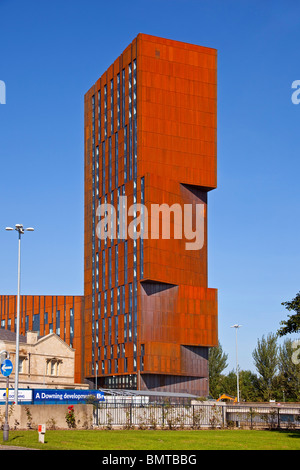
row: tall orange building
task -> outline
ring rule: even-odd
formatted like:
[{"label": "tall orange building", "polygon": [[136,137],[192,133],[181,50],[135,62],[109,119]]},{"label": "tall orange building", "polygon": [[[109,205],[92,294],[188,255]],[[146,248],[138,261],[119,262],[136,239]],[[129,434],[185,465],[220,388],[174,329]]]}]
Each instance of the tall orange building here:
[{"label": "tall orange building", "polygon": [[[77,307],[74,311],[74,346],[76,350],[76,381],[88,380],[93,387],[137,389],[193,393],[199,395],[208,395],[208,348],[217,345],[217,291],[207,287],[207,194],[216,187],[217,75],[217,55],[215,49],[139,34],[90,89],[85,96],[85,219],[84,296],[75,298]],[[3,324],[10,318],[15,318],[15,307],[7,314],[6,296],[0,296],[0,313]],[[196,245],[197,207],[201,208],[200,243]],[[104,237],[98,229],[106,215],[117,215],[109,218]],[[24,311],[31,329],[34,317]],[[190,221],[190,231],[186,233],[185,221]],[[185,218],[185,207],[190,207],[189,217]],[[43,331],[47,331],[44,320],[40,319]],[[54,324],[58,307],[52,311]],[[165,226],[169,226],[169,233],[164,233]],[[67,331],[70,323],[65,319]],[[131,226],[133,220],[140,222]]]},{"label": "tall orange building", "polygon": [[[217,86],[216,50],[146,35],[140,33],[85,95],[85,335],[84,348],[85,376],[106,388],[131,388],[190,392],[202,395],[208,394],[208,347],[217,345],[217,291],[207,287],[207,193],[216,187],[216,121]],[[162,238],[161,226],[147,238],[134,239],[121,229],[125,197],[127,208],[135,204],[144,204],[148,215],[148,227],[153,221],[153,206],[164,204],[166,209],[176,204],[183,208],[187,204],[202,207],[204,240],[200,250],[188,250],[185,238],[175,238],[174,232],[177,220],[170,218],[170,238]],[[117,227],[104,240],[96,236],[99,222],[99,206],[113,206],[117,215]],[[163,212],[160,224],[170,214]]]}]

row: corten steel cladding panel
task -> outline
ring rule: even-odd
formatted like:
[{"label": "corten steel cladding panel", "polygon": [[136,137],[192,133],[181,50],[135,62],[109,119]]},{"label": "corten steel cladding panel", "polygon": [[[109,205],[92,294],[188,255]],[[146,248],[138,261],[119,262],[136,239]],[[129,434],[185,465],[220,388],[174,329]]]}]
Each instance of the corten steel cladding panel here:
[{"label": "corten steel cladding panel", "polygon": [[[81,352],[82,348],[82,323],[84,300],[84,296],[56,296],[20,295],[20,334],[25,335],[27,331],[37,331],[41,337],[53,332],[55,333],[75,350],[75,374],[74,379],[76,383],[82,383],[82,356]],[[0,313],[1,327],[15,331],[15,321],[17,314],[17,296],[13,295],[0,295]],[[58,317],[56,312],[60,312]]]},{"label": "corten steel cladding panel", "polygon": [[141,102],[138,115],[141,121],[139,128],[142,134],[139,156],[139,171],[146,175],[146,203],[149,208],[152,203],[181,204],[196,203],[204,205],[204,244],[202,249],[195,251],[185,250],[185,240],[144,240],[144,276],[146,280],[169,284],[169,288],[155,291],[149,294],[141,287],[141,327],[140,340],[145,343],[144,373],[167,374],[208,377],[207,360],[196,355],[196,368],[193,361],[183,360],[187,346],[213,346],[217,344],[217,298],[215,289],[207,289],[207,192],[216,187],[216,50],[209,49],[146,36],[142,36],[138,66],[138,82],[141,86]]},{"label": "corten steel cladding panel", "polygon": [[139,142],[141,147],[138,149],[140,174],[149,173],[163,176],[167,179],[211,189],[216,188],[216,138],[217,118],[216,111],[217,95],[216,50],[144,35],[140,35],[138,43],[138,132],[143,135]]},{"label": "corten steel cladding panel", "polygon": [[[99,147],[99,166],[101,175],[103,160],[100,156],[100,144],[111,135],[111,104],[109,83],[125,70],[125,125],[128,125],[129,96],[128,75],[128,65],[137,59],[137,195],[140,203],[140,180],[144,177],[145,200],[151,224],[151,204],[194,204],[202,204],[204,217],[204,243],[200,250],[186,250],[186,239],[146,239],[143,243],[144,263],[143,276],[138,279],[138,340],[138,365],[141,358],[141,348],[143,344],[143,363],[141,387],[151,383],[150,374],[169,376],[169,390],[174,377],[185,376],[191,381],[196,377],[207,377],[207,347],[217,345],[217,290],[207,288],[207,193],[217,186],[216,157],[217,57],[216,50],[146,35],[140,34],[134,40],[85,95],[85,321],[84,334],[86,375],[92,375],[92,282],[93,276],[92,247],[93,187],[93,174],[92,165],[93,145]],[[124,182],[124,125],[119,129],[118,185],[125,185],[129,205],[133,194],[132,181]],[[108,149],[106,144],[105,153],[105,175],[104,193],[101,179],[96,183],[100,195],[109,194],[108,181]],[[121,242],[119,246],[119,286],[124,282],[124,246]],[[132,282],[132,240],[128,240],[128,282]],[[132,344],[126,344],[126,356],[128,360],[128,373],[136,372],[132,367]],[[107,136],[104,135],[104,88],[107,84]],[[124,341],[124,319],[122,314],[119,319],[119,341]],[[114,129],[117,129],[117,96],[114,88]],[[154,378],[152,387],[163,387],[163,382]],[[116,164],[112,160],[112,179],[115,179]],[[112,374],[124,373],[122,362],[118,372],[112,370]],[[95,311],[99,308],[96,297],[94,301]],[[99,108],[97,100],[99,90],[101,95]],[[93,95],[95,99],[94,115],[92,105]],[[202,391],[206,386],[197,382]],[[101,108],[100,121],[97,111]],[[141,259],[138,251],[138,267]],[[182,385],[181,390],[191,387]]]}]

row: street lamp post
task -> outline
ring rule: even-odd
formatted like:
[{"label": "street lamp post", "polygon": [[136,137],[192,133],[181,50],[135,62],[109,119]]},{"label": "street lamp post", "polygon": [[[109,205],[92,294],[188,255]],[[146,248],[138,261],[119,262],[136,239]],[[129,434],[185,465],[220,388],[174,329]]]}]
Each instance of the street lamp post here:
[{"label": "street lamp post", "polygon": [[18,233],[18,282],[17,305],[17,311],[16,334],[16,345],[15,368],[15,380],[14,399],[16,404],[18,404],[18,394],[19,372],[19,346],[20,324],[20,289],[21,267],[21,235],[24,234],[24,231],[34,231],[34,228],[29,227],[25,229],[22,224],[16,224],[14,229],[11,227],[6,227],[6,231],[11,231],[16,230]]},{"label": "street lamp post", "polygon": [[236,366],[237,384],[237,399],[238,403],[240,401],[239,384],[239,374],[238,357],[238,350],[237,333],[238,329],[243,325],[236,324],[232,326],[231,327],[231,328],[235,328],[236,332]]}]

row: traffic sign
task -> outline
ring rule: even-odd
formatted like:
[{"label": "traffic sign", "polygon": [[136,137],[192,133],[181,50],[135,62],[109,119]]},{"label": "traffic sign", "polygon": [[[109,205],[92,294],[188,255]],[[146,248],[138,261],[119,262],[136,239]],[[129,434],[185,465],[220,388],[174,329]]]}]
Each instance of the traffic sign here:
[{"label": "traffic sign", "polygon": [[0,369],[3,376],[7,377],[11,374],[13,369],[13,365],[12,363],[9,359],[5,359],[2,363]]}]

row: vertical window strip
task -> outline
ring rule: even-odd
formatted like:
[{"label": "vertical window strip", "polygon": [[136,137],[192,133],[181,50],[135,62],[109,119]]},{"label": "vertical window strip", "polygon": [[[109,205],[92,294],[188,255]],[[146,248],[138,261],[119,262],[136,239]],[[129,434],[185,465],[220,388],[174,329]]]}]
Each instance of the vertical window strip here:
[{"label": "vertical window strip", "polygon": [[108,192],[111,192],[112,188],[112,148],[111,137],[109,137],[109,147],[108,151],[109,155],[108,170]]},{"label": "vertical window strip", "polygon": [[60,310],[57,310],[56,313],[56,333],[59,337],[60,333]]},{"label": "vertical window strip", "polygon": [[115,236],[115,225],[114,208],[114,191],[112,191],[111,194],[111,214],[110,212],[111,225],[110,229],[111,235],[111,243],[113,243]]},{"label": "vertical window strip", "polygon": [[128,341],[131,342],[132,340],[132,314],[130,311],[128,314]]},{"label": "vertical window strip", "polygon": [[118,171],[119,173],[118,164],[118,160],[119,156],[118,149],[118,132],[116,132],[115,137],[115,188],[119,187],[118,186]]},{"label": "vertical window strip", "polygon": [[128,291],[129,309],[129,326],[128,324],[129,330],[129,341],[133,340],[132,339],[132,304],[133,294],[132,283],[129,283],[128,287]]},{"label": "vertical window strip", "polygon": [[105,85],[104,88],[104,137],[106,140],[107,136],[107,85]]},{"label": "vertical window strip", "polygon": [[110,91],[111,97],[110,95],[111,103],[110,101],[111,107],[111,135],[113,134],[114,130],[114,83],[113,79],[111,79],[110,86]]},{"label": "vertical window strip", "polygon": [[129,174],[128,176],[129,182],[132,178],[132,122],[130,119],[129,126],[129,139],[128,144],[129,168]]},{"label": "vertical window strip", "polygon": [[106,167],[105,162],[106,164],[105,153],[105,141],[103,141],[102,144],[102,194],[104,195],[106,191],[105,188],[105,183],[106,183],[105,179]]},{"label": "vertical window strip", "polygon": [[92,141],[93,147],[95,144],[95,95],[93,95],[92,98]]},{"label": "vertical window strip", "polygon": [[99,196],[99,146],[97,146],[96,149],[96,196]]},{"label": "vertical window strip", "polygon": [[123,69],[122,72],[122,127],[126,126],[125,125],[125,69]]},{"label": "vertical window strip", "polygon": [[134,340],[136,343],[137,339],[137,281],[138,280],[134,279],[133,286],[133,307],[134,325]]},{"label": "vertical window strip", "polygon": [[144,177],[142,177],[141,180],[141,226],[140,247],[140,279],[143,279],[144,275],[144,246],[143,239],[144,235],[145,223],[144,216],[145,218],[144,207],[145,202],[144,185]]},{"label": "vertical window strip", "polygon": [[[38,312],[37,314],[33,314],[33,323],[32,330],[38,332],[38,336],[40,333],[40,315]],[[16,331],[16,323],[17,319],[15,317],[15,330],[13,331]],[[55,333],[58,334],[60,333]],[[57,318],[56,319],[57,321]]]},{"label": "vertical window strip", "polygon": [[111,273],[112,269],[111,263],[112,259],[111,251],[111,247],[109,247],[108,250],[108,289],[111,289],[112,281],[112,277]]},{"label": "vertical window strip", "polygon": [[124,314],[124,342],[127,342],[128,338],[128,314]]},{"label": "vertical window strip", "polygon": [[118,316],[116,316],[115,319],[115,344],[119,343],[118,342]]},{"label": "vertical window strip", "polygon": [[110,293],[110,315],[113,316],[114,314],[114,288],[111,288]]},{"label": "vertical window strip", "polygon": [[98,143],[102,142],[101,141],[101,92],[99,89],[98,94]]},{"label": "vertical window strip", "polygon": [[[133,324],[134,332],[134,341],[138,340],[137,339],[137,239],[134,239],[133,242],[133,316],[134,326]],[[135,178],[134,180],[133,188],[134,194],[133,193],[134,199],[134,204],[138,203],[137,202],[137,181]],[[134,212],[134,216],[136,219],[136,209]]]},{"label": "vertical window strip", "polygon": [[118,131],[120,128],[120,73],[118,73],[117,76],[117,125]]},{"label": "vertical window strip", "polygon": [[99,323],[97,319],[95,323],[96,323],[96,344],[98,344],[99,340],[99,336],[98,338],[99,332]]},{"label": "vertical window strip", "polygon": [[119,243],[121,237],[120,230],[120,189],[118,186],[117,193],[117,243]]},{"label": "vertical window strip", "polygon": [[99,287],[99,254],[97,251],[96,256],[96,264],[95,268],[96,272],[96,291],[98,291]]},{"label": "vertical window strip", "polygon": [[[98,233],[98,250],[100,253],[101,249],[101,235],[103,234]],[[99,223],[98,227],[100,227],[101,216],[100,209],[98,215],[98,225]],[[98,204],[99,209],[101,205],[101,197],[99,197]],[[100,229],[99,230],[100,232]]]},{"label": "vertical window strip", "polygon": [[[106,218],[108,216],[108,212],[107,197],[107,193],[104,197],[104,210],[105,211],[104,213]],[[107,234],[108,229],[107,224],[104,228],[104,232],[106,232],[106,234],[104,240],[104,245],[105,249],[107,247],[108,233]]]},{"label": "vertical window strip", "polygon": [[126,231],[125,222],[126,201],[125,198],[125,185],[122,185],[122,196],[124,196],[122,201],[123,205],[122,210],[122,222],[123,228],[122,239],[125,239],[127,236],[128,235],[124,232]]},{"label": "vertical window strip", "polygon": [[120,299],[121,291],[120,287],[117,287],[117,315],[121,314],[120,313]]},{"label": "vertical window strip", "polygon": [[[94,328],[95,312],[94,302],[95,288],[95,94],[92,97],[92,300],[92,329]],[[60,331],[60,327],[58,323],[58,319],[60,322],[60,318],[58,318],[58,310],[56,313],[56,334],[60,334],[57,332]],[[94,335],[92,335],[92,358],[94,353]]]},{"label": "vertical window strip", "polygon": [[128,97],[129,107],[129,121],[131,120],[132,116],[132,66],[131,62],[128,66],[128,77],[129,93]]},{"label": "vertical window strip", "polygon": [[106,319],[107,315],[107,292],[105,289],[104,294],[104,316]]},{"label": "vertical window strip", "polygon": [[129,283],[128,290],[129,288],[129,313],[132,313],[132,296],[133,292],[132,287],[132,283]]},{"label": "vertical window strip", "polygon": [[133,168],[134,178],[138,177],[137,176],[137,120],[135,119],[133,123]]},{"label": "vertical window strip", "polygon": [[128,182],[127,181],[127,124],[124,128],[124,183]]},{"label": "vertical window strip", "polygon": [[129,162],[129,173],[128,178],[129,176],[129,182],[132,178],[132,66],[131,62],[128,66],[128,85],[129,89],[128,100],[128,108],[129,128],[129,140],[128,144]]},{"label": "vertical window strip", "polygon": [[136,58],[133,62],[133,119],[136,119],[137,109],[137,73]]},{"label": "vertical window strip", "polygon": [[71,347],[73,345],[74,335],[74,307],[73,307],[71,308],[70,309],[70,343]]},{"label": "vertical window strip", "polygon": [[125,285],[123,285],[122,288],[122,314],[125,314]]},{"label": "vertical window strip", "polygon": [[111,345],[111,341],[112,325],[112,321],[110,320],[112,320],[110,316],[108,319],[108,344]]}]

